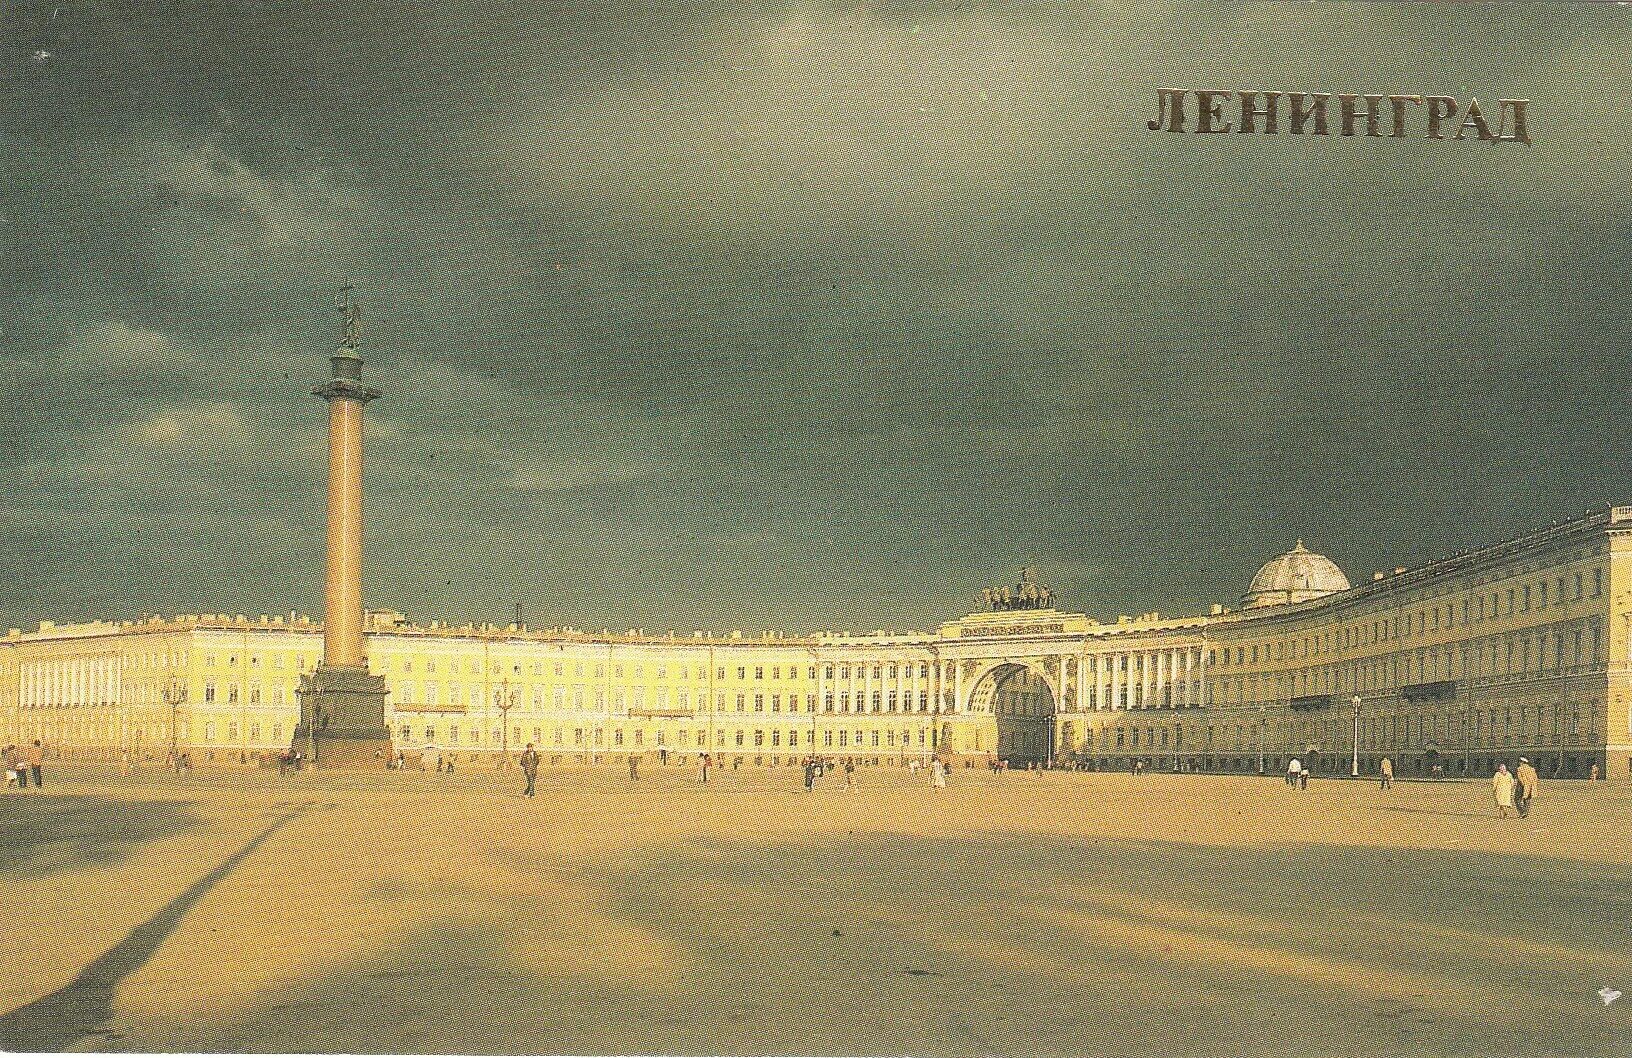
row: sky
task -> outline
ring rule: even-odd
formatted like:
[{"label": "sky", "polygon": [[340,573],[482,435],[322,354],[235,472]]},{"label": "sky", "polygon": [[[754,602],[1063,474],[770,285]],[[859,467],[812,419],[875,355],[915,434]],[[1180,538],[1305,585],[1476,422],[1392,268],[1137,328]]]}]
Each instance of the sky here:
[{"label": "sky", "polygon": [[[1102,617],[1235,604],[1259,565],[1301,538],[1359,580],[1632,498],[1625,450],[1632,213],[1632,13],[1606,5],[1258,4],[498,0],[243,0],[237,3],[24,1],[6,7],[9,103],[0,126],[0,627],[164,612],[321,612],[324,402],[310,395],[340,334],[332,289],[356,286],[368,380],[386,394],[368,407],[365,599],[419,618],[507,621],[597,629],[926,629],[976,608],[977,592],[1034,565],[1063,608]],[[1441,94],[1529,99],[1533,145],[1166,133],[1147,129],[1162,87]]]}]

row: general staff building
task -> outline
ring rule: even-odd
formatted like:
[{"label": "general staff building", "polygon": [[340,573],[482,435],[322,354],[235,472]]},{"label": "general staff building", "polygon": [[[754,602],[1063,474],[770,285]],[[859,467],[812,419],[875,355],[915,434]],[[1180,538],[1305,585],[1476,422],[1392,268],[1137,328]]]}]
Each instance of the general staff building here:
[{"label": "general staff building", "polygon": [[[1352,586],[1335,564],[1299,545],[1265,564],[1237,607],[1191,617],[1097,620],[1056,609],[998,610],[952,620],[933,633],[663,636],[408,623],[396,614],[371,613],[366,640],[370,667],[389,682],[387,720],[396,750],[486,764],[534,742],[547,764],[611,763],[636,753],[675,767],[706,752],[725,764],[786,766],[813,752],[883,765],[929,756],[1116,769],[1279,771],[1293,755],[1325,773],[1373,772],[1386,755],[1400,774],[1481,774],[1524,753],[1547,775],[1631,779],[1632,507],[1616,507]],[[61,757],[157,759],[185,751],[195,764],[263,764],[288,746],[297,721],[296,682],[322,658],[321,627],[301,616],[187,616],[13,629],[0,643],[0,714],[12,743],[40,740]]]}]

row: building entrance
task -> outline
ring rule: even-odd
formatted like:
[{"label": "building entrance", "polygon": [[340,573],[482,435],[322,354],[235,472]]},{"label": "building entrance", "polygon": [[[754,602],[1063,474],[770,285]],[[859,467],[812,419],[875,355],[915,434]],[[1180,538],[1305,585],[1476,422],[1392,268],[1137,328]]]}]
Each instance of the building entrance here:
[{"label": "building entrance", "polygon": [[[986,677],[987,686],[977,689],[977,704],[986,706],[996,723],[996,756],[1014,766],[1045,765],[1052,762],[1055,750],[1054,733],[1055,700],[1049,684],[1039,673],[1021,664],[1011,664],[998,667]],[[989,702],[982,701],[988,694]]]}]

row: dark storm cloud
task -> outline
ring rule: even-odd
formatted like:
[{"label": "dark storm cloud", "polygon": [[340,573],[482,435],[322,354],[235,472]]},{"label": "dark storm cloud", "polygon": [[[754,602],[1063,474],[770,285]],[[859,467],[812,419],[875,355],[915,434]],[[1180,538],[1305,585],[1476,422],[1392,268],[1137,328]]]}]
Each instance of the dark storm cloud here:
[{"label": "dark storm cloud", "polygon": [[[11,11],[15,105],[4,133],[5,421],[0,521],[15,544],[0,567],[0,611],[12,620],[180,609],[258,612],[316,606],[321,404],[305,394],[334,336],[326,289],[343,278],[363,291],[370,370],[389,395],[370,409],[370,601],[429,615],[499,617],[518,599],[537,620],[592,626],[925,626],[964,609],[973,590],[1027,562],[1041,566],[1069,604],[1101,614],[1232,601],[1260,561],[1302,534],[1359,577],[1632,495],[1612,428],[1624,419],[1625,349],[1627,16],[1623,11],[1459,5],[1181,7],[900,3],[24,5]],[[1155,87],[1173,85],[1531,96],[1538,143],[1531,149],[1149,134]]]}]

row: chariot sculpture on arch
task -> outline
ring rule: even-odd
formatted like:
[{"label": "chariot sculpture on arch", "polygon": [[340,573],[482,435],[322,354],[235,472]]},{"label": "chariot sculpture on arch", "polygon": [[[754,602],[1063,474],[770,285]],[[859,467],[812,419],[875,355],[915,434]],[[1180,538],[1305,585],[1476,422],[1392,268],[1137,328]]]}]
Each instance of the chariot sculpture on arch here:
[{"label": "chariot sculpture on arch", "polygon": [[1043,610],[1052,608],[1054,596],[1049,586],[1037,582],[1035,568],[1027,566],[1020,571],[1018,583],[1012,587],[1004,586],[983,589],[980,596],[982,605],[993,612],[1022,610]]}]

